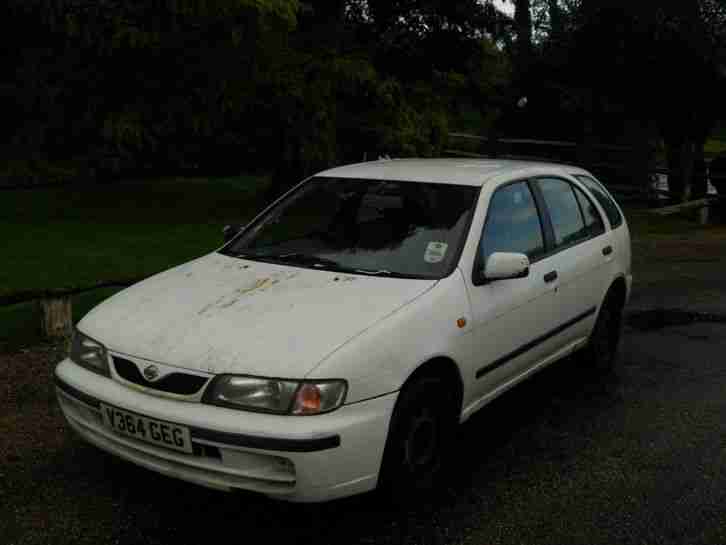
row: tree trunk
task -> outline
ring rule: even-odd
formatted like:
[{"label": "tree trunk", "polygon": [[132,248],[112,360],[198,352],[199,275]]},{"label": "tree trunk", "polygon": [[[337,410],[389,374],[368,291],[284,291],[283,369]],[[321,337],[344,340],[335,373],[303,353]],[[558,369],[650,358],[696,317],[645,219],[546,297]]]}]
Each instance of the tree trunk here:
[{"label": "tree trunk", "polygon": [[558,3],[558,0],[547,0],[550,23],[550,35],[556,40],[560,39],[564,33],[564,27],[562,10]]},{"label": "tree trunk", "polygon": [[666,140],[668,168],[668,182],[670,197],[673,202],[686,202],[691,198],[692,188],[692,179],[696,154],[696,146],[693,140],[684,136],[680,135]]},{"label": "tree trunk", "polygon": [[696,142],[694,151],[695,153],[692,182],[692,198],[696,199],[703,198],[707,195],[708,187],[707,180],[706,163],[704,154],[705,138],[704,136],[700,141]]},{"label": "tree trunk", "polygon": [[[521,96],[526,96],[529,90],[528,79],[531,66],[533,53],[532,38],[532,21],[530,0],[515,0],[515,8],[514,19],[517,39],[515,49],[515,87]],[[516,96],[516,101],[520,98]]]},{"label": "tree trunk", "polygon": [[580,138],[577,145],[576,154],[577,161],[582,168],[590,169],[595,161],[595,130],[593,121],[594,117],[594,100],[593,92],[587,92],[583,98],[582,125]]},{"label": "tree trunk", "polygon": [[519,55],[523,57],[527,60],[532,50],[532,28],[531,5],[530,0],[515,0],[515,9],[514,18],[517,36],[517,47]]},{"label": "tree trunk", "polygon": [[628,127],[629,141],[630,149],[628,169],[633,181],[633,184],[645,193],[649,191],[651,160],[650,140],[653,133],[651,125],[643,120],[637,119],[632,121]]},{"label": "tree trunk", "polygon": [[41,330],[44,338],[51,339],[65,338],[70,336],[72,331],[72,308],[70,296],[63,296],[59,297],[42,299],[40,303],[41,311]]},{"label": "tree trunk", "polygon": [[688,140],[681,150],[682,158],[683,180],[683,190],[681,198],[682,202],[691,200],[693,176],[696,156],[696,144],[693,140]]},{"label": "tree trunk", "polygon": [[669,204],[673,204],[677,201],[676,196],[682,194],[683,185],[680,150],[683,144],[677,139],[669,140],[667,138],[665,142],[668,173]]}]

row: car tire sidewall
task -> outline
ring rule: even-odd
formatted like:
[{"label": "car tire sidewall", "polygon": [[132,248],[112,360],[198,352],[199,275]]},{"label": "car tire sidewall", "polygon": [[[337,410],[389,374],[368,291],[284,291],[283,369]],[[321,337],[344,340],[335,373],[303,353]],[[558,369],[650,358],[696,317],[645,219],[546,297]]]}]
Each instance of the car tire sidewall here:
[{"label": "car tire sidewall", "polygon": [[595,372],[604,373],[614,370],[619,357],[619,351],[622,337],[623,319],[623,308],[609,295],[602,304],[585,353],[586,361]]},{"label": "car tire sidewall", "polygon": [[[379,489],[383,491],[392,499],[410,499],[435,489],[445,468],[451,444],[455,438],[457,418],[453,393],[441,379],[424,377],[416,380],[405,387],[402,391],[397,402],[392,416],[383,457],[379,481]],[[434,432],[436,439],[435,453],[431,460],[418,466],[410,462],[411,444],[417,428],[425,419],[434,419],[436,428]]]}]

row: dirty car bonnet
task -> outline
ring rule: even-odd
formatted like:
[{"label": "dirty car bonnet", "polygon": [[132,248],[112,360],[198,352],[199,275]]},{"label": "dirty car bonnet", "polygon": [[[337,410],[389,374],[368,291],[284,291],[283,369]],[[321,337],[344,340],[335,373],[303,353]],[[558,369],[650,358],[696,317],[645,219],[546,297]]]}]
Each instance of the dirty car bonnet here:
[{"label": "dirty car bonnet", "polygon": [[95,308],[78,326],[81,331],[104,342],[110,350],[171,365],[213,373],[230,372],[295,378],[302,377],[326,356],[348,340],[420,295],[436,282],[429,280],[405,280],[338,273],[248,261],[217,254],[212,254],[162,273],[121,292]]}]

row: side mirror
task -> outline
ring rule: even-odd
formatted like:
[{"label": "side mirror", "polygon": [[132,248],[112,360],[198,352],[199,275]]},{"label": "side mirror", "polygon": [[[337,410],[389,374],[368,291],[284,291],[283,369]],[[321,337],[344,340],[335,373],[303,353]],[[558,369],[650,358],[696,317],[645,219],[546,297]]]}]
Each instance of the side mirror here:
[{"label": "side mirror", "polygon": [[244,225],[234,224],[224,226],[223,231],[223,239],[224,243],[228,242],[238,234],[241,232],[244,227]]},{"label": "side mirror", "polygon": [[528,258],[525,254],[515,253],[495,252],[490,255],[485,265],[483,277],[487,280],[495,280],[524,278],[528,276],[530,263]]}]

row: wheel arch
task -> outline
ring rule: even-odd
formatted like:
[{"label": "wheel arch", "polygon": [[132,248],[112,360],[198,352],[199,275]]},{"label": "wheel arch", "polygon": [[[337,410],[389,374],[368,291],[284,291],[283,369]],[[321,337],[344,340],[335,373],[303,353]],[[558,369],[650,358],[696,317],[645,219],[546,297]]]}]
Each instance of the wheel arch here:
[{"label": "wheel arch", "polygon": [[402,391],[405,387],[410,384],[421,378],[429,377],[442,379],[453,386],[457,413],[460,417],[463,405],[464,384],[461,370],[457,363],[449,356],[440,355],[429,358],[416,367],[405,380],[401,387]]},{"label": "wheel arch", "polygon": [[611,283],[603,299],[603,303],[614,304],[622,309],[625,305],[627,294],[627,284],[623,275],[618,275]]}]

